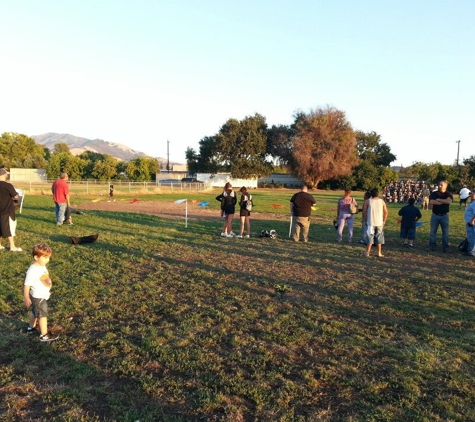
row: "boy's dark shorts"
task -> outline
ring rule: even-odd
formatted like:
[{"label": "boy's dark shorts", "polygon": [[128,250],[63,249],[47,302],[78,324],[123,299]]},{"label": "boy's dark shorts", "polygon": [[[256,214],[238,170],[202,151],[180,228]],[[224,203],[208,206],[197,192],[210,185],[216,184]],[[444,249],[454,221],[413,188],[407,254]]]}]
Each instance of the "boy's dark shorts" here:
[{"label": "boy's dark shorts", "polygon": [[46,299],[42,299],[36,298],[30,296],[31,302],[32,302],[31,311],[35,318],[40,318],[49,316],[48,315],[48,310],[47,301]]},{"label": "boy's dark shorts", "polygon": [[400,238],[405,239],[411,240],[415,240],[416,229],[415,228],[401,227],[400,234]]},{"label": "boy's dark shorts", "polygon": [[464,199],[460,199],[460,204],[466,204],[468,199],[468,197]]}]

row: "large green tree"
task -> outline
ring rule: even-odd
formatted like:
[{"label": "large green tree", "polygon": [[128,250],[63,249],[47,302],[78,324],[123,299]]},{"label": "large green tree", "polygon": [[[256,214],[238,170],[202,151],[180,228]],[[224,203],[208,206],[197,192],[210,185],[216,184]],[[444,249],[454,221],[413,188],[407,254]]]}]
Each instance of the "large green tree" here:
[{"label": "large green tree", "polygon": [[457,166],[453,165],[444,165],[438,162],[428,164],[420,162],[414,162],[407,171],[419,179],[425,181],[429,183],[436,183],[442,180],[447,180],[451,184],[455,182],[458,183],[459,179],[458,170]]},{"label": "large green tree", "polygon": [[71,180],[79,180],[83,178],[84,170],[87,164],[87,162],[79,157],[66,152],[60,152],[51,154],[46,170],[47,175],[48,179],[55,179],[59,177],[62,172],[66,172]]},{"label": "large green tree", "polygon": [[117,174],[118,160],[110,155],[105,154],[103,160],[97,160],[94,165],[92,172],[92,176],[97,179],[102,180],[110,180],[114,178]]},{"label": "large green tree", "polygon": [[366,161],[375,166],[384,166],[388,167],[391,163],[395,161],[397,157],[391,153],[390,148],[387,144],[381,142],[381,136],[374,131],[367,133],[360,131],[356,131],[356,147],[358,155],[360,159]]},{"label": "large green tree", "polygon": [[295,129],[294,125],[290,126],[282,125],[274,125],[268,130],[267,143],[267,153],[272,159],[275,165],[279,166],[292,168],[294,163],[293,158],[293,142],[295,134]]},{"label": "large green tree", "polygon": [[351,174],[353,167],[358,164],[358,157],[356,153],[356,137],[351,125],[347,120],[344,112],[328,106],[324,108],[317,108],[308,113],[298,112],[295,117],[295,126],[296,130],[293,154],[295,162],[295,170],[297,175],[308,183],[317,186],[319,181],[339,178]]},{"label": "large green tree", "polygon": [[43,146],[39,145],[31,138],[22,134],[4,132],[0,138],[0,164],[8,168],[16,167],[19,168],[31,168],[42,169],[46,167],[47,163],[45,159],[47,151]]},{"label": "large green tree", "polygon": [[272,164],[266,160],[267,136],[266,118],[256,113],[254,116],[247,116],[242,120],[230,119],[222,126],[217,134],[213,136],[207,136],[200,140],[198,153],[192,148],[187,148],[187,161],[190,171],[210,173],[229,172],[236,178],[255,178],[270,174],[272,170]]},{"label": "large green tree", "polygon": [[270,163],[266,161],[267,133],[267,126],[265,117],[257,113],[253,116],[247,116],[243,120],[229,119],[221,128],[216,137],[218,146],[217,154],[217,160],[225,171],[229,171],[234,178],[257,178],[271,173],[272,167]]},{"label": "large green tree", "polygon": [[127,175],[130,180],[141,181],[156,180],[156,173],[160,172],[160,165],[157,159],[153,158],[143,157],[139,157],[130,161],[126,164],[125,171]]}]

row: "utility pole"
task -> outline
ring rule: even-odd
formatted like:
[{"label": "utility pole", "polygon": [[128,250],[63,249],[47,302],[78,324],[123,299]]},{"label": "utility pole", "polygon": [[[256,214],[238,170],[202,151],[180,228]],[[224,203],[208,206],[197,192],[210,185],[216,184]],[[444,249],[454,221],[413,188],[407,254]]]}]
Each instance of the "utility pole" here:
[{"label": "utility pole", "polygon": [[460,142],[461,142],[459,139],[458,141],[454,141],[458,144],[457,154],[457,158],[456,163],[457,163],[457,167],[459,167],[459,158]]},{"label": "utility pole", "polygon": [[170,142],[167,138],[167,171],[169,174],[170,170],[169,153],[169,144]]}]

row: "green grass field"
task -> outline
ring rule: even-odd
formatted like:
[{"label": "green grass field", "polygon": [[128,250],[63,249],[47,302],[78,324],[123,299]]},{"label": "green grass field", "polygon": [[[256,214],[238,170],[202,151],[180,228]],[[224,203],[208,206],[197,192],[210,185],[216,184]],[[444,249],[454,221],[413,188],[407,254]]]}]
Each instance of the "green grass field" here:
[{"label": "green grass field", "polygon": [[[456,246],[465,237],[462,211],[454,204],[451,210],[451,253],[427,252],[430,212],[425,210],[414,251],[401,247],[396,214],[401,205],[390,205],[384,259],[362,257],[363,246],[357,243],[337,243],[332,222],[339,192],[314,192],[318,204],[311,226],[309,244],[288,240],[289,221],[286,216],[292,191],[282,190],[254,191],[255,213],[268,214],[268,218],[251,220],[252,239],[224,239],[219,236],[222,222],[218,217],[217,191],[186,195],[190,199],[209,201],[217,219],[190,219],[185,229],[183,217],[170,218],[128,212],[88,211],[86,216],[78,216],[73,226],[55,227],[52,199],[48,196],[27,196],[18,224],[17,243],[26,253],[0,252],[0,421],[432,421],[475,421],[475,261],[458,253]],[[32,259],[29,251],[37,242],[47,242],[55,251],[48,267],[53,281],[49,322],[50,329],[61,336],[57,342],[44,344],[24,333],[28,316],[22,297],[23,278]],[[77,246],[70,245],[68,237],[100,233],[97,243]],[[183,197],[180,193],[139,198],[170,202]],[[280,236],[275,240],[258,238],[261,229],[276,229]],[[360,214],[356,216],[355,241],[361,236]],[[91,197],[75,197],[74,204],[90,203]]]}]

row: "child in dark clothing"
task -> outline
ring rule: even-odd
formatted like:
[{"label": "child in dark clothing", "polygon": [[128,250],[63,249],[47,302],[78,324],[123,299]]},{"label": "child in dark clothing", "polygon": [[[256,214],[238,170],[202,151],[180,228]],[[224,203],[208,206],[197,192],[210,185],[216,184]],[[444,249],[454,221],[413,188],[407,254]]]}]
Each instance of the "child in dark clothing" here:
[{"label": "child in dark clothing", "polygon": [[404,246],[409,247],[413,247],[415,238],[416,230],[416,223],[422,216],[419,208],[415,207],[415,200],[412,196],[408,201],[408,205],[404,206],[399,210],[398,215],[402,217],[400,233],[400,238],[404,239]]}]

